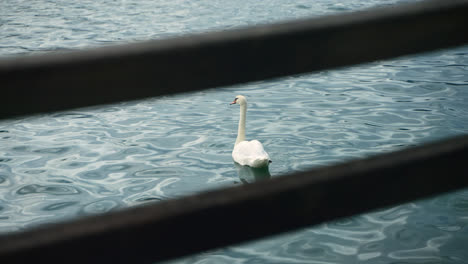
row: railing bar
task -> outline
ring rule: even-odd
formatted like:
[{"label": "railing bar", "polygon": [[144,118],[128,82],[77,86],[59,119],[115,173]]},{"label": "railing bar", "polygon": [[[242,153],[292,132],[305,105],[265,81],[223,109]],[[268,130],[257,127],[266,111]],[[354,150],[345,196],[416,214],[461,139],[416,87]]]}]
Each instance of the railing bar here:
[{"label": "railing bar", "polygon": [[454,46],[468,43],[468,34],[465,34],[468,27],[468,0],[450,0],[446,1],[429,1],[358,12],[227,31],[186,36],[177,38],[74,52],[0,60],[0,82],[2,89],[0,100],[0,119],[23,115],[89,106],[204,89],[339,67]]},{"label": "railing bar", "polygon": [[[455,0],[451,1],[429,1],[404,6],[232,31],[206,34],[89,51],[0,61],[0,80],[4,94],[0,99],[0,118],[86,106],[188,91],[326,69],[463,44],[468,41],[466,33],[468,1]],[[163,202],[18,233],[0,236],[0,262],[5,263],[24,263],[30,261],[46,260],[52,263],[108,262],[110,257],[117,263],[149,263],[291,230],[374,209],[468,186],[467,169],[464,163],[468,155],[468,135],[416,148],[288,176],[250,185],[209,192],[185,198]],[[239,225],[240,217],[246,217],[246,224]]]},{"label": "railing bar", "polygon": [[363,212],[461,188],[468,186],[468,167],[466,163],[468,156],[468,135],[422,146],[287,176],[253,184],[206,192],[188,197],[156,203],[40,228],[23,232],[0,236],[0,263],[25,263],[45,260],[49,263],[107,263],[111,257],[113,263],[151,263],[240,242],[288,231]]}]

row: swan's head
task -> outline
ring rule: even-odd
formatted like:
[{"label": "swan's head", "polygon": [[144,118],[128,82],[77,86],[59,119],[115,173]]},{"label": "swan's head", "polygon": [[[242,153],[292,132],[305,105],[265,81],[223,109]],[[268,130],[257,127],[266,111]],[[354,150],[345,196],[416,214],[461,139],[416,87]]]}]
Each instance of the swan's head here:
[{"label": "swan's head", "polygon": [[247,101],[245,97],[241,95],[237,95],[233,102],[232,101],[231,105],[234,104],[238,104],[242,106],[242,105],[246,105]]}]

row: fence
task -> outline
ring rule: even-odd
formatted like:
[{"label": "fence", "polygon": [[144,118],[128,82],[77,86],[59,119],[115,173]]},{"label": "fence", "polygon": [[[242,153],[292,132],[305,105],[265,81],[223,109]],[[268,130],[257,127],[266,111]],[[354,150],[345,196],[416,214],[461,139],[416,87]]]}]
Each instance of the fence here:
[{"label": "fence", "polygon": [[[0,81],[3,95],[0,101],[0,119],[24,115],[196,90],[339,67],[468,43],[468,1],[463,0],[429,1],[326,17],[212,33],[69,53],[11,59],[0,61]],[[72,263],[109,262],[109,255],[114,263],[150,263],[275,234],[374,209],[468,186],[468,169],[465,165],[468,155],[468,135],[405,150],[277,178],[268,181],[214,191],[91,217],[0,236],[0,262],[5,263],[25,263],[29,261],[65,262]],[[238,224],[238,215],[247,215],[257,221],[241,228]]]}]

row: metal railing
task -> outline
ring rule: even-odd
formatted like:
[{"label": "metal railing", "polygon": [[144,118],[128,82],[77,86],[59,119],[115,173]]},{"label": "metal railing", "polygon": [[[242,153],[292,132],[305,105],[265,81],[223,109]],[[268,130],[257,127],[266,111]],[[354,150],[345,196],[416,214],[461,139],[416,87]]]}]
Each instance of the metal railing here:
[{"label": "metal railing", "polygon": [[[0,81],[3,95],[0,99],[0,119],[32,114],[196,90],[338,67],[464,44],[468,43],[468,1],[463,0],[447,1],[425,1],[417,3],[312,19],[162,40],[69,53],[11,59],[0,61]],[[468,157],[468,135],[426,145],[272,179],[268,181],[202,193],[188,197],[161,202],[0,236],[0,263],[22,263],[44,260],[50,263],[88,263],[92,262],[135,263],[151,263],[292,230],[355,214],[468,186],[468,168],[465,164]],[[256,221],[240,226],[237,219],[243,214]]]}]

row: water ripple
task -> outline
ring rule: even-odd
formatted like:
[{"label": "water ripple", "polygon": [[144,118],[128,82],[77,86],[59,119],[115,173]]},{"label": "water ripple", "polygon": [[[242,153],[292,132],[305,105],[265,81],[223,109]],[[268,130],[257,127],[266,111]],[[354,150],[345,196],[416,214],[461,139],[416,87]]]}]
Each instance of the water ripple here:
[{"label": "water ripple", "polygon": [[82,207],[82,211],[81,214],[95,214],[108,212],[120,206],[120,202],[119,202],[115,200],[105,199],[103,200],[94,201],[91,203],[87,204]]},{"label": "water ripple", "polygon": [[45,211],[50,211],[61,210],[67,207],[72,206],[78,204],[78,202],[60,202],[58,203],[54,203],[46,206],[41,209]]},{"label": "water ripple", "polygon": [[75,187],[62,185],[46,185],[30,184],[32,185],[23,186],[15,192],[19,195],[26,195],[40,193],[55,195],[76,195],[81,193],[81,191]]},{"label": "water ripple", "polygon": [[[170,96],[9,120],[0,121],[0,232],[10,232],[75,217],[108,212],[120,208],[179,197],[205,190],[255,181],[256,177],[238,175],[230,153],[236,137],[239,108],[228,104],[237,93],[248,97],[247,138],[261,140],[273,161],[270,167],[271,177],[394,150],[468,132],[468,77],[468,46],[417,56],[406,57],[339,69],[258,82],[175,96]],[[106,1],[76,1],[57,5],[56,1],[0,1],[0,56],[70,50],[105,44],[159,38],[216,29],[220,30],[280,20],[355,10],[371,6],[390,5],[408,0],[332,1],[328,0],[310,1],[216,1]],[[465,263],[468,258],[464,245],[468,244],[468,191],[464,190],[452,194],[378,210],[364,215],[347,218],[276,237],[208,252],[174,262],[183,263]]]}]

